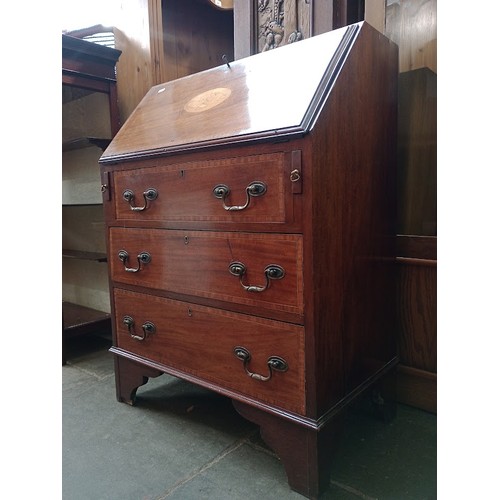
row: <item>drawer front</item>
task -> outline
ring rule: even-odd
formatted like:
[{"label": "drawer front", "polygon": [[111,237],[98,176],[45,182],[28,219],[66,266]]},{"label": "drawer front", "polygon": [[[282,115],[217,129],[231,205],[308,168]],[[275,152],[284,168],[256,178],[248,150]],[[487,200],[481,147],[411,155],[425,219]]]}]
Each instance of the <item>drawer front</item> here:
[{"label": "drawer front", "polygon": [[[114,297],[117,347],[183,372],[187,373],[250,397],[304,415],[305,402],[304,383],[304,334],[303,327],[286,323],[258,318],[245,315],[115,288]],[[250,353],[250,360],[245,364],[235,353],[236,346]],[[268,361],[277,357],[281,359],[276,370],[269,368]]]},{"label": "drawer front", "polygon": [[287,198],[289,203],[288,212],[291,208],[290,163],[290,155],[285,152],[214,160],[200,161],[114,172],[114,191],[115,217],[119,220],[145,221],[238,223],[247,222],[284,223],[287,219]]},{"label": "drawer front", "polygon": [[[110,228],[110,249],[109,264],[113,281],[133,285],[163,290],[185,295],[195,296],[299,314],[303,312],[302,243],[300,235],[260,234],[225,232],[164,230],[160,229]],[[150,257],[142,259],[137,257],[147,253]],[[236,273],[244,267],[244,274]]]}]

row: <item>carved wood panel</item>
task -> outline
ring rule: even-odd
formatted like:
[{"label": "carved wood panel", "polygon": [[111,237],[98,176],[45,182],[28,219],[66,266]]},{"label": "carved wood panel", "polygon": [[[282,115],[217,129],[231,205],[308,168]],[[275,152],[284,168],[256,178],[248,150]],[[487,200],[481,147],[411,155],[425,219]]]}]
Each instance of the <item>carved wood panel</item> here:
[{"label": "carved wood panel", "polygon": [[258,0],[256,15],[257,20],[256,25],[257,36],[256,37],[256,52],[262,52],[274,49],[287,44],[307,38],[311,37],[311,0]]}]

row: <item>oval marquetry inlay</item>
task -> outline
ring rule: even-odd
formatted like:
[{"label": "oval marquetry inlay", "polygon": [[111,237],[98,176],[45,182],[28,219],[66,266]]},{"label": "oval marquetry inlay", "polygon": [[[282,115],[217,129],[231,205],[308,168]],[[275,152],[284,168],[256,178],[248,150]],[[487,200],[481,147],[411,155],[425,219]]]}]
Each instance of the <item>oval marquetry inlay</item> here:
[{"label": "oval marquetry inlay", "polygon": [[222,87],[224,88],[215,88],[199,94],[192,98],[183,108],[188,112],[193,113],[197,113],[209,110],[220,104],[226,100],[231,94],[231,89]]}]

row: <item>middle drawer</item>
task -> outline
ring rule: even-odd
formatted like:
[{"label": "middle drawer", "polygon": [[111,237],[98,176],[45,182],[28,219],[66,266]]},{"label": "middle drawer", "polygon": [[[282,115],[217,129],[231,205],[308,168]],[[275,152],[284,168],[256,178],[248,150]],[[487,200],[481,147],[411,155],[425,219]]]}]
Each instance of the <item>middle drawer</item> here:
[{"label": "middle drawer", "polygon": [[116,282],[162,290],[178,294],[201,297],[296,314],[303,314],[302,236],[292,234],[267,234],[127,228],[112,227],[109,236],[109,255],[112,280]]}]

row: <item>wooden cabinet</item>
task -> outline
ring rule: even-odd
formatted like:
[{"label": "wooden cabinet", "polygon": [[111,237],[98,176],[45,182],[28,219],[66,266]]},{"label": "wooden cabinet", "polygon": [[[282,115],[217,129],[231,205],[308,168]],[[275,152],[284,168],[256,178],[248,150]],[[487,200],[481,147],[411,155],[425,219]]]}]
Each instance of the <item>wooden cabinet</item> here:
[{"label": "wooden cabinet", "polygon": [[398,182],[398,257],[399,316],[398,339],[400,355],[400,365],[398,369],[398,401],[436,413],[437,407],[437,190],[437,0],[402,0],[387,4],[386,35],[399,46],[399,53]]},{"label": "wooden cabinet", "polygon": [[[395,294],[397,59],[397,47],[367,23],[359,23],[177,80],[152,87],[100,158],[108,245],[117,399],[133,405],[137,388],[150,378],[166,372],[229,396],[239,413],[260,426],[262,436],[282,459],[292,488],[313,499],[328,486],[336,432],[346,406],[367,390],[379,390],[389,409],[394,396],[393,377],[397,361],[395,335]],[[278,73],[287,84],[278,100],[269,99],[269,74]]]},{"label": "wooden cabinet", "polygon": [[437,141],[436,126],[437,104],[437,75],[426,67],[399,74],[398,161],[398,242],[399,286],[398,329],[400,361],[398,379],[398,400],[404,403],[436,413],[437,409],[437,199]]},{"label": "wooden cabinet", "polygon": [[62,283],[63,309],[63,363],[66,362],[66,342],[69,337],[110,330],[110,314],[109,291],[106,264],[107,259],[99,166],[99,158],[119,128],[119,122],[116,95],[115,63],[120,55],[120,51],[66,35],[62,35],[62,244],[63,248]]}]

